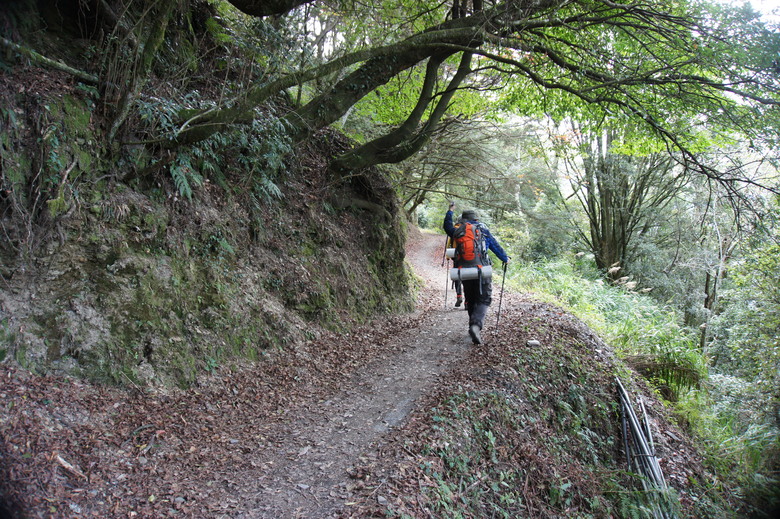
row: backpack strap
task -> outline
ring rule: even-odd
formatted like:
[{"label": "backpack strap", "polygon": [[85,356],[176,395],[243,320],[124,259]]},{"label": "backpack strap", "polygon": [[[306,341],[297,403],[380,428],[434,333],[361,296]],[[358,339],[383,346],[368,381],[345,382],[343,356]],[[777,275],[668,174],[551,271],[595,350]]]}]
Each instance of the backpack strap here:
[{"label": "backpack strap", "polygon": [[491,265],[492,263],[488,254],[487,245],[487,240],[486,236],[487,232],[487,228],[485,224],[481,222],[477,222],[476,225],[479,230],[479,241],[478,241],[480,261],[483,265]]}]

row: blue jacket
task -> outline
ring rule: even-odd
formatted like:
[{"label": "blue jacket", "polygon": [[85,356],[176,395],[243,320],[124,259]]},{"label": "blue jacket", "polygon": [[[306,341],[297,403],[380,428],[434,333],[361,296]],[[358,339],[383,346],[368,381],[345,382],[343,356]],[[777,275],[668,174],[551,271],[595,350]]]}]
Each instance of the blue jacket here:
[{"label": "blue jacket", "polygon": [[[487,227],[483,223],[482,227],[484,231],[483,235],[485,239],[485,243],[488,249],[492,251],[501,261],[506,263],[509,259],[505,252],[496,239],[492,235]],[[444,220],[443,227],[448,236],[452,237],[455,230],[455,226],[453,223],[453,213],[450,209],[446,214]],[[477,223],[477,220],[471,220],[470,223]]]}]

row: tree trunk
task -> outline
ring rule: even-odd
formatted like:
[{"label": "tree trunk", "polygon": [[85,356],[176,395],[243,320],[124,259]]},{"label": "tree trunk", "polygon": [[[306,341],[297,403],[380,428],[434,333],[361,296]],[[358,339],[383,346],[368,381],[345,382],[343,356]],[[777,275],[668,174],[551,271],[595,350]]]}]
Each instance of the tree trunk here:
[{"label": "tree trunk", "polygon": [[359,169],[382,163],[397,163],[409,157],[418,151],[428,142],[445,112],[453,96],[462,82],[471,71],[470,65],[473,53],[464,53],[457,71],[449,83],[447,88],[440,97],[428,121],[416,132],[418,124],[430,101],[439,65],[444,59],[439,57],[432,58],[429,62],[424,85],[415,108],[410,116],[401,127],[390,133],[338,158],[333,165],[338,168],[350,170]]},{"label": "tree trunk", "polygon": [[228,2],[244,13],[249,15],[263,17],[267,16],[284,14],[299,6],[313,2],[313,0],[228,0]]},{"label": "tree trunk", "polygon": [[113,141],[119,129],[129,115],[131,107],[138,97],[148,79],[154,59],[164,39],[167,26],[173,12],[174,7],[178,4],[178,0],[166,0],[158,10],[150,11],[153,19],[148,36],[141,49],[141,54],[137,61],[135,69],[130,71],[129,83],[123,93],[118,106],[110,129],[108,133],[108,142]]},{"label": "tree trunk", "polygon": [[704,289],[705,297],[703,305],[705,310],[706,320],[701,326],[700,343],[700,350],[705,353],[706,343],[707,345],[709,316],[715,311],[715,305],[717,300],[720,279],[725,278],[726,266],[731,256],[731,253],[736,245],[736,240],[732,241],[728,236],[720,240],[719,246],[718,263],[714,275],[709,269],[706,273]]},{"label": "tree trunk", "polygon": [[337,72],[357,63],[364,62],[359,68],[337,83],[334,87],[285,117],[284,121],[294,141],[300,142],[341,117],[356,103],[371,91],[384,84],[394,76],[428,58],[441,53],[454,46],[477,45],[476,37],[480,24],[486,22],[481,16],[460,20],[452,20],[434,28],[415,35],[401,42],[378,48],[362,50],[310,69],[286,76],[251,89],[246,94],[222,107],[201,111],[182,111],[179,118],[180,130],[174,137],[161,144],[171,147],[198,142],[223,129],[230,124],[251,122],[254,117],[254,108],[285,89]]},{"label": "tree trunk", "polygon": [[334,162],[335,169],[359,169],[363,163],[367,163],[380,152],[393,147],[412,136],[431,101],[440,65],[448,55],[433,56],[429,59],[423,84],[416,105],[407,118],[399,127],[387,134],[371,141],[337,158]]},{"label": "tree trunk", "polygon": [[336,121],[352,106],[374,89],[385,84],[396,75],[426,59],[436,52],[435,48],[424,46],[413,47],[401,55],[382,56],[372,59],[340,81],[329,91],[317,97],[301,108],[291,113],[283,119],[294,141],[299,142],[304,140],[320,129]]}]

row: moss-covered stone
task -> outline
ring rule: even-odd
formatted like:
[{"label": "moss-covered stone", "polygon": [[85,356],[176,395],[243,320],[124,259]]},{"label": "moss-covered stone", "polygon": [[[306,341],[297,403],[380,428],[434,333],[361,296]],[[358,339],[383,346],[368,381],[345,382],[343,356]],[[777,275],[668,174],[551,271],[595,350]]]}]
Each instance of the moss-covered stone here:
[{"label": "moss-covered stone", "polygon": [[[316,336],[320,327],[339,330],[365,321],[378,313],[411,309],[411,282],[403,261],[403,229],[389,184],[378,174],[358,180],[330,178],[325,171],[290,170],[278,183],[283,197],[258,199],[259,194],[245,190],[243,171],[196,189],[191,202],[181,202],[164,168],[128,181],[131,172],[145,171],[154,159],[150,149],[135,147],[118,151],[104,142],[91,100],[75,90],[45,98],[17,97],[10,109],[19,124],[14,130],[0,134],[0,149],[3,153],[3,183],[20,192],[15,201],[27,208],[33,208],[27,185],[42,171],[35,195],[46,215],[10,213],[16,221],[3,220],[4,228],[17,231],[15,248],[0,243],[5,284],[0,289],[0,308],[14,309],[10,316],[2,315],[9,340],[0,344],[2,354],[38,371],[76,374],[106,383],[188,385],[201,373],[245,359],[262,362],[264,350],[286,348]],[[322,193],[336,193],[369,202],[340,208],[331,204],[312,204],[307,195],[315,178]],[[47,122],[46,137],[39,139],[32,130],[35,119]],[[34,239],[28,240],[25,229],[34,229]]]}]

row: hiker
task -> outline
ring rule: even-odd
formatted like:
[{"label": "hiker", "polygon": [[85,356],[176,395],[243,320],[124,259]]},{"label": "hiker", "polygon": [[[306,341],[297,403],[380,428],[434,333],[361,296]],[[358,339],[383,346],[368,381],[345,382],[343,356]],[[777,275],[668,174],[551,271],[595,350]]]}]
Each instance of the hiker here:
[{"label": "hiker", "polygon": [[[464,300],[462,292],[462,281],[458,280],[454,280],[453,283],[456,293],[456,297],[455,308],[459,307],[463,304]],[[453,266],[457,268],[458,265],[454,264]]]},{"label": "hiker", "polygon": [[[505,265],[510,259],[485,225],[479,221],[476,212],[472,210],[467,210],[462,213],[460,225],[453,224],[453,210],[455,206],[454,201],[449,207],[444,219],[443,227],[448,236],[456,243],[455,263],[459,267],[475,267],[487,266],[491,264],[487,251],[491,250]],[[467,303],[466,307],[469,317],[469,334],[474,344],[482,344],[481,332],[488,307],[492,301],[492,284],[490,278],[484,278],[480,277],[476,279],[462,279],[464,297]],[[471,254],[463,248],[466,244],[475,249]]]},{"label": "hiker", "polygon": [[[462,289],[462,280],[454,280],[452,282],[456,292],[456,297],[455,308],[460,307],[464,301]],[[447,248],[455,248],[456,244],[453,238],[449,237]],[[453,267],[457,268],[459,265],[457,260],[453,257]],[[457,227],[463,223],[462,219],[459,219],[454,225]]]}]

